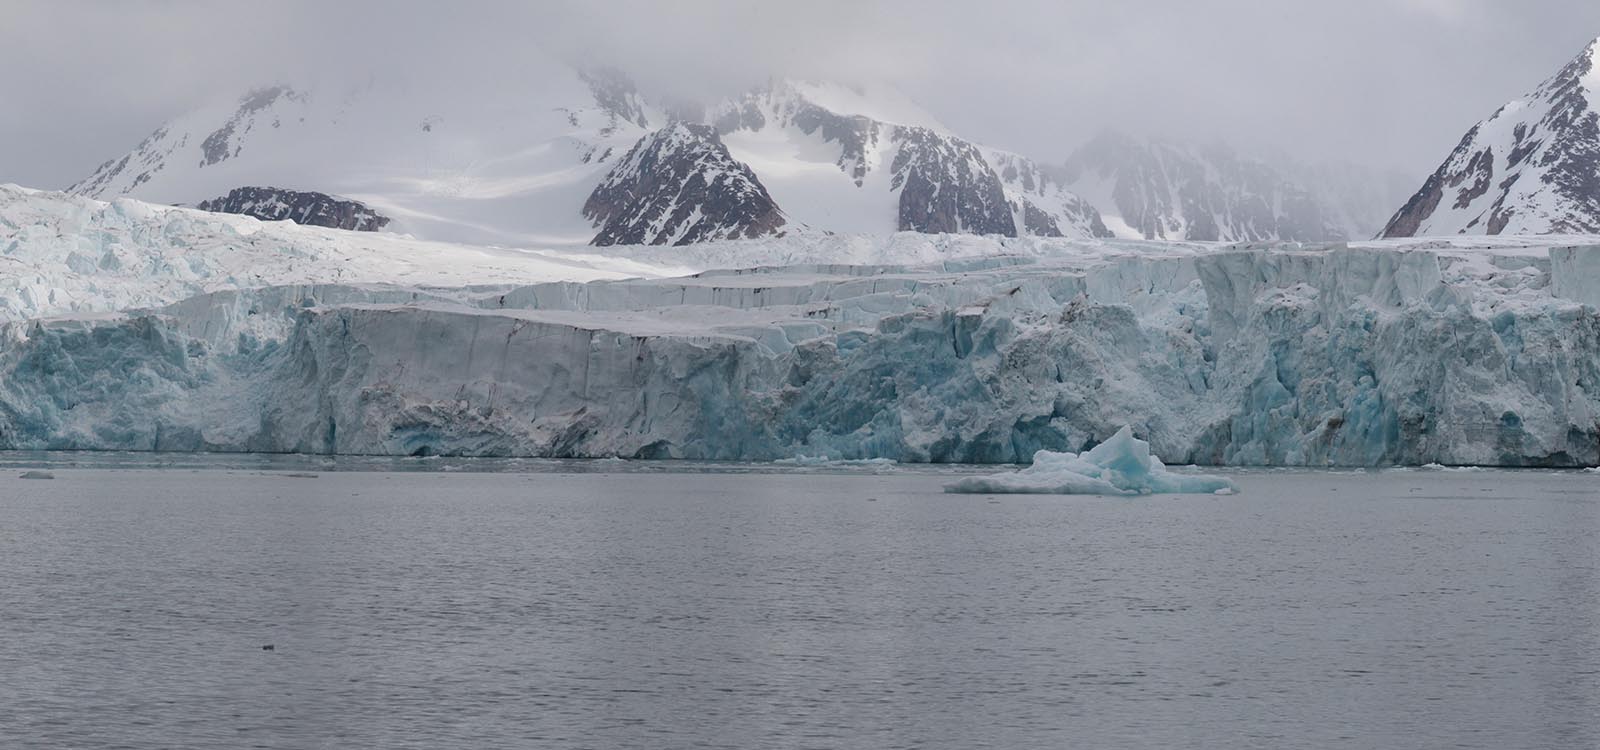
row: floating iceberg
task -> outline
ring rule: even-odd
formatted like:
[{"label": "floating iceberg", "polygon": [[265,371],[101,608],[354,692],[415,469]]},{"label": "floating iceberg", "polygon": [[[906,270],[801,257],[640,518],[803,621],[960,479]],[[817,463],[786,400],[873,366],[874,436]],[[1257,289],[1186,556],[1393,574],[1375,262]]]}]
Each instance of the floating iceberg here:
[{"label": "floating iceberg", "polygon": [[1018,472],[966,478],[945,486],[946,492],[984,494],[1092,494],[1137,495],[1161,493],[1199,493],[1230,494],[1238,490],[1232,481],[1222,476],[1175,473],[1168,471],[1160,459],[1151,454],[1149,443],[1134,437],[1130,427],[1124,426],[1112,438],[1081,454],[1063,453],[1041,450],[1035,453],[1032,466]]}]

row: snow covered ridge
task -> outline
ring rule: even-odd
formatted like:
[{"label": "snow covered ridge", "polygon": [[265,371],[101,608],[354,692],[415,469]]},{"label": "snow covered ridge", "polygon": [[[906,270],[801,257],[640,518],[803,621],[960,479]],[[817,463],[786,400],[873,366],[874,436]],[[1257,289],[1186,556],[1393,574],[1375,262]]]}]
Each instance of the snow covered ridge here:
[{"label": "snow covered ridge", "polygon": [[751,238],[777,233],[787,220],[747,166],[734,160],[710,126],[674,123],[642,138],[612,169],[584,204],[584,215],[601,227],[592,245],[655,244],[682,245],[716,239]]},{"label": "snow covered ridge", "polygon": [[[780,81],[744,96],[700,109],[652,104],[621,74],[548,62],[531,65],[536,85],[509,98],[497,91],[490,104],[451,88],[382,76],[348,87],[270,85],[176,118],[158,129],[129,153],[106,162],[68,191],[93,198],[135,197],[147,201],[235,210],[217,198],[249,185],[340,196],[390,220],[390,229],[430,239],[506,245],[675,244],[770,234],[779,229],[885,234],[901,231],[1078,237],[1110,236],[1093,206],[1065,189],[1037,165],[1023,157],[962,140],[893,92],[867,92],[837,85]],[[625,194],[647,209],[622,211]]]},{"label": "snow covered ridge", "polygon": [[1595,40],[1579,55],[1531,93],[1500,108],[1494,115],[1471,128],[1441,166],[1390,220],[1383,233],[1387,238],[1432,234],[1515,234],[1600,232],[1600,39]]},{"label": "snow covered ridge", "polygon": [[1131,425],[1156,454],[1178,463],[1249,465],[1456,464],[1574,466],[1600,464],[1600,237],[1396,239],[1353,246],[1250,246],[901,235],[886,239],[797,236],[693,245],[688,264],[743,255],[754,268],[668,278],[656,260],[673,248],[620,247],[608,258],[456,247],[167,209],[5,188],[0,199],[0,302],[30,318],[0,323],[0,448],[52,448],[750,459],[819,455],[856,460],[1019,462],[1042,450],[1081,453]]}]

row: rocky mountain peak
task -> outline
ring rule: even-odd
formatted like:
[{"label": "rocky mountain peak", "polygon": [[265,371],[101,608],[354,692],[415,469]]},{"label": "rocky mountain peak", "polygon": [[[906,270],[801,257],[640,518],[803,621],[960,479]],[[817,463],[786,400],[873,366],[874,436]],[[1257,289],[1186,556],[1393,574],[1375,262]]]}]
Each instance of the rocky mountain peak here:
[{"label": "rocky mountain peak", "polygon": [[582,213],[600,230],[591,243],[595,245],[631,244],[680,245],[716,239],[751,238],[777,233],[787,219],[748,166],[732,158],[713,126],[676,121],[641,138],[610,170],[585,203]]},{"label": "rocky mountain peak", "polygon": [[1512,101],[1467,131],[1454,150],[1387,224],[1382,236],[1395,237],[1440,234],[1523,234],[1600,232],[1600,60],[1600,38],[1526,96]]}]

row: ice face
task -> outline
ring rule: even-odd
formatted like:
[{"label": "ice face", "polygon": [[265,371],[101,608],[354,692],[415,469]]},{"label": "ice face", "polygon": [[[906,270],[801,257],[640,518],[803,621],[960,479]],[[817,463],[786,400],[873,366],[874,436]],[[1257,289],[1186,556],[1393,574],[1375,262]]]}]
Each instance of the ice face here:
[{"label": "ice face", "polygon": [[1018,472],[965,478],[945,486],[946,492],[982,494],[1092,494],[1137,495],[1163,493],[1231,493],[1237,489],[1231,480],[1218,476],[1175,473],[1167,470],[1162,462],[1151,454],[1149,443],[1134,437],[1131,429],[1125,426],[1108,440],[1081,454],[1041,450],[1034,455],[1032,466]]},{"label": "ice face", "polygon": [[[70,302],[108,309],[91,291],[106,283],[110,300],[153,300],[151,309],[0,323],[0,447],[733,459],[770,460],[803,456],[919,462],[1024,462],[1041,450],[1080,453],[1131,426],[1155,454],[1180,463],[1251,465],[1477,464],[1570,466],[1600,464],[1600,318],[1592,301],[1600,242],[1567,238],[1448,239],[1309,248],[1290,245],[1251,247],[896,237],[879,244],[801,237],[681,249],[687,262],[722,261],[738,249],[776,266],[682,277],[464,286],[440,269],[426,287],[405,283],[375,259],[340,270],[332,253],[313,254],[314,282],[247,288],[250,256],[306,259],[297,235],[270,257],[266,242],[229,255],[224,244],[195,250],[196,257],[235,261],[220,292],[166,283],[187,273],[182,245],[198,242],[165,208],[141,219],[134,203],[94,220],[119,223],[119,258],[142,259],[143,277],[94,269],[51,271],[74,284]],[[45,258],[72,237],[22,226],[0,242],[11,258]],[[840,259],[896,257],[901,265],[841,265]],[[41,297],[20,306],[10,297],[6,309],[63,310]]]}]

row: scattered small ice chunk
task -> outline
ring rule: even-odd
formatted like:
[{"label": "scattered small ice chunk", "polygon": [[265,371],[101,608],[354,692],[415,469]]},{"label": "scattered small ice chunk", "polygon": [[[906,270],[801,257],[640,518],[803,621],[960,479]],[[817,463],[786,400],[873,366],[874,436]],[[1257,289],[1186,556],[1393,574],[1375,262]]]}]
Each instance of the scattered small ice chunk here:
[{"label": "scattered small ice chunk", "polygon": [[21,479],[39,479],[44,480],[55,479],[55,475],[47,471],[32,470],[24,472],[20,476]]},{"label": "scattered small ice chunk", "polygon": [[1098,494],[1117,495],[1136,495],[1160,493],[1212,493],[1238,491],[1236,486],[1229,478],[1213,475],[1181,474],[1168,471],[1163,463],[1150,453],[1149,444],[1134,437],[1130,428],[1125,426],[1110,439],[1083,454],[1061,453],[1042,450],[1035,453],[1032,466],[1014,473],[965,478],[945,486],[946,493]]},{"label": "scattered small ice chunk", "polygon": [[1445,466],[1441,464],[1436,462],[1425,464],[1420,467],[1420,468],[1428,470],[1442,470],[1446,468]]},{"label": "scattered small ice chunk", "polygon": [[802,454],[793,458],[777,459],[773,463],[777,465],[794,466],[893,466],[898,463],[892,459],[884,458],[858,459],[834,459],[825,455],[819,456],[809,456]]}]

